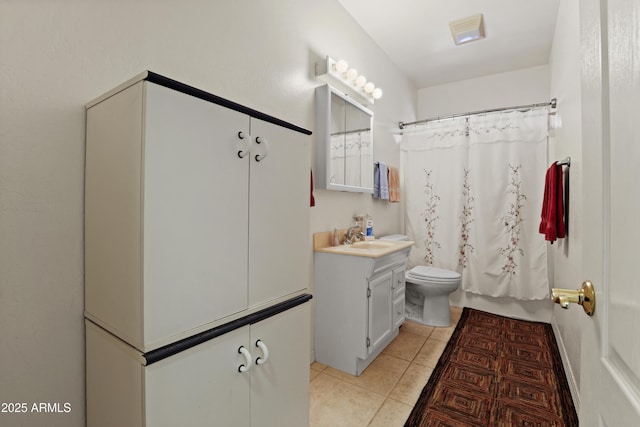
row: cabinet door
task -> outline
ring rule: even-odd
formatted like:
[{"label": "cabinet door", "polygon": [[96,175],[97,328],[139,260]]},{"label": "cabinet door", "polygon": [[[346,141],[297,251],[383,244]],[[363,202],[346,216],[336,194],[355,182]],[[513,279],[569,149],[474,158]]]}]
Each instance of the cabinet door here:
[{"label": "cabinet door", "polygon": [[146,87],[146,116],[144,156],[144,318],[145,344],[160,341],[247,308],[248,174],[249,157],[240,158],[237,153],[243,146],[237,132],[249,132],[249,118],[235,111],[147,82]]},{"label": "cabinet door", "polygon": [[[252,425],[262,427],[296,427],[309,425],[309,377],[310,355],[310,303],[305,303],[257,323],[251,326],[251,352],[254,356],[254,364],[251,370],[251,411]],[[266,363],[260,364],[255,361],[259,357],[264,360],[264,353],[255,345],[258,340],[268,349],[268,357]]]},{"label": "cabinet door", "polygon": [[377,346],[391,334],[392,330],[392,272],[391,271],[369,280],[368,317],[368,355],[376,350]]},{"label": "cabinet door", "polygon": [[248,349],[249,326],[245,326],[151,365],[144,368],[146,427],[170,427],[181,426],[190,427],[221,426],[250,427],[250,372],[240,373],[238,367],[245,363],[244,357],[238,353],[238,347],[243,346]]},{"label": "cabinet door", "polygon": [[[251,155],[250,177],[249,252],[249,306],[255,306],[303,289],[308,287],[309,275],[308,271],[310,243],[309,238],[309,208],[310,152],[309,139],[306,135],[256,119],[251,120],[251,133],[254,143]],[[257,161],[255,155],[265,155],[264,159]],[[265,142],[256,145],[256,137]]]}]

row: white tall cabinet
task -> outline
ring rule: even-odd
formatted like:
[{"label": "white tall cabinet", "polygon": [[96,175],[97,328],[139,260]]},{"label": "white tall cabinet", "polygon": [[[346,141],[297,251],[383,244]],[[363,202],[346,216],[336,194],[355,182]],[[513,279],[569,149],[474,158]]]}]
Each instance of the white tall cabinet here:
[{"label": "white tall cabinet", "polygon": [[[113,426],[219,425],[220,420],[231,420],[223,425],[303,425],[307,423],[309,346],[308,267],[310,143],[307,130],[148,71],[88,104],[85,194],[85,316],[87,320],[87,425]],[[270,353],[267,365],[255,365],[247,373],[236,370],[245,357],[238,349],[245,346],[254,360],[263,350],[254,346],[257,335],[268,336]],[[268,406],[277,418],[259,414],[263,421],[255,424],[250,409]],[[121,424],[104,412],[115,411],[109,402],[118,402],[126,417]],[[241,410],[234,410],[227,400],[245,394],[248,400],[239,399]],[[292,412],[291,423],[281,421]],[[238,377],[234,383],[224,376]]]}]

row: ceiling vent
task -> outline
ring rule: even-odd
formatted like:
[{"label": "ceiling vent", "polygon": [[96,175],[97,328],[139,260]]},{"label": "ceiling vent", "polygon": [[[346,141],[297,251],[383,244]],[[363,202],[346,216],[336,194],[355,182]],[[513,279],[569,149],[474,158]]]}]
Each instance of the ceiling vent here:
[{"label": "ceiling vent", "polygon": [[485,38],[485,34],[482,14],[477,14],[472,16],[450,22],[449,26],[454,39],[455,44],[458,45]]}]

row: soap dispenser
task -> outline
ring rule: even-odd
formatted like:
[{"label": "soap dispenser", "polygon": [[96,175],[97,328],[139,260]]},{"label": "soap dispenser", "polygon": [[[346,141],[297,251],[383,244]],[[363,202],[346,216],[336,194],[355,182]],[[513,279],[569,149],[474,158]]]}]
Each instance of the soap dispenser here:
[{"label": "soap dispenser", "polygon": [[373,231],[373,221],[371,217],[367,214],[365,219],[366,229],[365,236],[365,240],[373,240],[375,239]]}]

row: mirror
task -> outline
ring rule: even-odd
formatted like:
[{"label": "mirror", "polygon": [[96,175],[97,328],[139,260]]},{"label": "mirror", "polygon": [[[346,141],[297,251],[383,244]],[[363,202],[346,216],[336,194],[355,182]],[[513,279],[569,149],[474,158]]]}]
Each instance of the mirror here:
[{"label": "mirror", "polygon": [[342,191],[373,193],[373,112],[364,107],[346,95],[329,86],[325,85],[316,89],[317,119],[317,132],[316,181],[319,188]]}]

